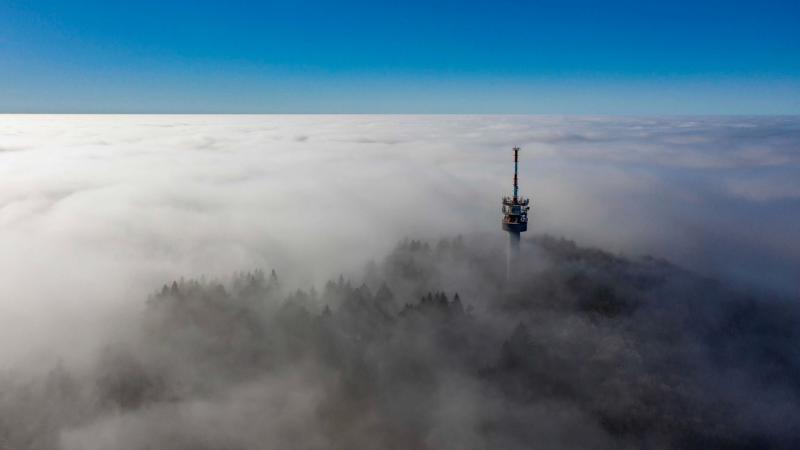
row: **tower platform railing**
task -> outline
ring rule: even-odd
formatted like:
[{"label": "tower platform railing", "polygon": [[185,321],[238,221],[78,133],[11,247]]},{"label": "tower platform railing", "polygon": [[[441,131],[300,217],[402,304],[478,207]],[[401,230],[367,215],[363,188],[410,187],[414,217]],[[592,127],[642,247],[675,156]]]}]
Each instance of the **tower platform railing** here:
[{"label": "tower platform railing", "polygon": [[513,197],[508,196],[504,196],[502,199],[503,204],[506,205],[515,205],[528,206],[530,201],[528,198],[517,197],[516,199]]}]

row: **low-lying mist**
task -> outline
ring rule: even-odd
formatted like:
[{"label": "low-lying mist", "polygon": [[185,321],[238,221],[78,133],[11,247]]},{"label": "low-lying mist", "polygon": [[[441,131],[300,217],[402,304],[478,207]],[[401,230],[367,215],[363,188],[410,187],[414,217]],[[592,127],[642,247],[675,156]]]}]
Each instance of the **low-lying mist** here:
[{"label": "low-lying mist", "polygon": [[143,314],[131,318],[139,332],[108,342],[92,364],[75,369],[59,363],[45,373],[25,379],[10,374],[0,381],[0,449],[301,449],[626,448],[797,448],[800,438],[800,362],[796,344],[800,338],[800,311],[796,299],[770,297],[734,289],[652,257],[629,259],[547,236],[524,241],[524,268],[509,283],[505,278],[503,247],[497,240],[460,237],[433,242],[404,240],[380,262],[369,263],[357,280],[341,276],[317,288],[298,289],[284,283],[279,273],[258,271],[237,274],[225,281],[185,279],[170,282],[148,297]]},{"label": "low-lying mist", "polygon": [[[798,448],[800,302],[800,121],[792,117],[726,118],[626,118],[403,116],[5,116],[0,125],[0,449],[121,449],[694,448]],[[499,198],[511,189],[511,146],[521,145],[521,192],[532,199],[531,230],[523,240],[522,261],[511,282],[506,279],[506,238],[500,228]]]}]

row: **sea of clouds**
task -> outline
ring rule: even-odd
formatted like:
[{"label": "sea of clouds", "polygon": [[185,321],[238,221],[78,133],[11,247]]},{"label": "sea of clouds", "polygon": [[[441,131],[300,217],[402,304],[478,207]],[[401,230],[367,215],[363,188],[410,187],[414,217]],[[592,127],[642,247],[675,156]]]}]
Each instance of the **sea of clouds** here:
[{"label": "sea of clouds", "polygon": [[295,286],[320,286],[327,278],[360,270],[369,259],[385,254],[403,237],[484,236],[500,234],[499,198],[511,191],[511,146],[521,146],[520,191],[532,199],[531,231],[566,237],[615,252],[661,256],[702,274],[723,278],[737,284],[796,296],[800,288],[800,121],[795,117],[582,117],[514,116],[45,116],[0,115],[0,367],[18,369],[25,362],[88,357],[106,334],[126,334],[125,316],[142,308],[142,300],[165,281],[183,276],[225,277],[236,271],[273,267]]}]

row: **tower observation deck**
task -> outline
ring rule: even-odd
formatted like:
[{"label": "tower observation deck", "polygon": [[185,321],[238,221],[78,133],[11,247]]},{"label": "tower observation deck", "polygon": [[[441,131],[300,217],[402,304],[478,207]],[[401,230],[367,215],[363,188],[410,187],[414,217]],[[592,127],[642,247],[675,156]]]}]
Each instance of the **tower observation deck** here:
[{"label": "tower observation deck", "polygon": [[508,276],[511,277],[512,270],[512,266],[516,264],[516,258],[519,252],[520,233],[527,231],[528,222],[529,198],[524,198],[519,196],[518,180],[518,161],[519,147],[513,147],[514,157],[513,196],[509,197],[507,196],[502,198],[502,214],[503,212],[502,229],[509,233]]}]

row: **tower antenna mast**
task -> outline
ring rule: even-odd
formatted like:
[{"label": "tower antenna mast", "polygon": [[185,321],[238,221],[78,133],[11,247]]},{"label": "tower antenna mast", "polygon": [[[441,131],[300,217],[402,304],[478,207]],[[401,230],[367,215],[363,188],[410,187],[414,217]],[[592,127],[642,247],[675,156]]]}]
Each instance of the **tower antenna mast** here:
[{"label": "tower antenna mast", "polygon": [[518,200],[518,163],[519,147],[513,147],[514,157],[514,167],[513,190],[513,200],[516,201]]}]

